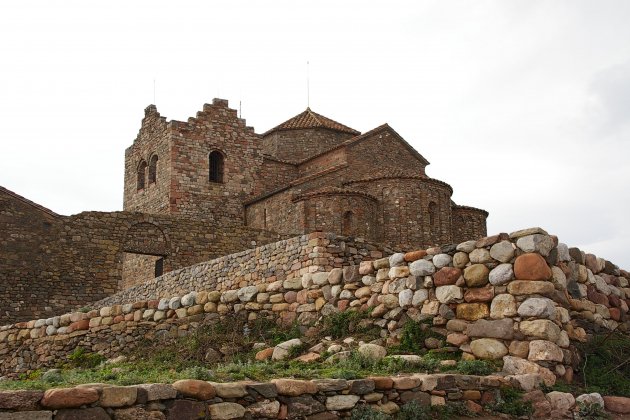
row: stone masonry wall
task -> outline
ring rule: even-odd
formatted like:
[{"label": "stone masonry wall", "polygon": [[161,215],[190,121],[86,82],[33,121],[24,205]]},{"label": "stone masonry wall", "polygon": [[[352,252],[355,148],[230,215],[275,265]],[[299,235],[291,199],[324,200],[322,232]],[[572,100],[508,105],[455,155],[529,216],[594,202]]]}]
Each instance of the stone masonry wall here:
[{"label": "stone masonry wall", "polygon": [[486,211],[470,208],[454,207],[451,200],[452,190],[448,184],[429,178],[425,175],[426,161],[412,152],[389,127],[384,126],[364,135],[357,141],[302,162],[298,165],[300,177],[287,184],[287,188],[272,195],[261,197],[245,204],[248,225],[261,229],[266,226],[272,230],[284,233],[306,233],[315,229],[342,232],[340,221],[347,210],[357,215],[368,211],[363,202],[348,206],[341,201],[352,201],[342,197],[339,190],[336,195],[320,196],[317,201],[306,202],[303,209],[294,204],[296,197],[316,193],[330,188],[347,189],[366,193],[376,198],[377,205],[369,206],[369,212],[363,219],[375,221],[370,229],[358,231],[368,239],[407,249],[454,242],[456,238],[464,238],[486,236]]},{"label": "stone masonry wall", "polygon": [[[98,305],[107,305],[86,313],[79,312],[0,327],[0,354],[4,360],[0,373],[10,375],[54,365],[79,346],[111,358],[124,350],[131,351],[144,340],[180,334],[182,323],[191,324],[235,313],[252,320],[262,317],[275,319],[282,324],[312,325],[327,314],[354,309],[370,309],[370,318],[390,343],[398,342],[405,322],[431,318],[434,331],[442,335],[446,343],[461,350],[465,359],[503,359],[503,375],[528,389],[539,380],[551,386],[559,376],[571,381],[573,370],[580,361],[573,343],[585,340],[589,331],[629,330],[630,274],[607,261],[560,243],[541,229],[534,228],[444,247],[393,254],[376,260],[381,251],[375,250],[361,253],[360,249],[344,245],[344,241],[324,234],[316,234],[279,243],[275,249],[285,248],[290,256],[302,239],[310,253],[284,261],[290,274],[283,278],[278,275],[278,264],[271,264],[254,249],[249,256],[259,260],[259,276],[248,270],[229,278],[208,280],[208,266],[200,265],[172,274],[169,289],[153,285],[137,289],[137,295],[121,294]],[[196,278],[185,286],[190,292],[168,295],[160,290],[179,290],[174,283],[185,281],[186,276]],[[120,302],[141,295],[144,300]],[[217,268],[228,261],[216,261]]]},{"label": "stone masonry wall", "polygon": [[[154,105],[150,105],[145,110],[145,115],[142,121],[141,128],[133,144],[125,150],[124,198],[123,203],[123,209],[127,211],[139,211],[156,214],[169,214],[171,187],[171,156],[170,127],[165,118],[161,116]],[[138,189],[138,168],[141,161],[149,165],[153,156],[157,156],[157,168],[155,182],[150,182],[148,166],[144,172],[144,188]]]},{"label": "stone masonry wall", "polygon": [[[211,105],[206,104],[197,115],[186,122],[172,121],[171,153],[173,162],[171,184],[171,213],[191,217],[213,218],[218,221],[229,223],[238,220],[242,222],[244,213],[242,203],[261,192],[257,190],[263,161],[260,138],[251,127],[246,126],[245,120],[238,118],[236,110],[229,108],[227,100],[215,99]],[[209,153],[217,151],[223,155],[223,182],[213,182],[209,180]]]},{"label": "stone masonry wall", "polygon": [[288,130],[275,131],[263,137],[263,145],[265,153],[279,159],[291,162],[296,163],[315,155],[323,152],[353,137],[353,134],[334,131],[323,128],[312,128],[314,129]]},{"label": "stone masonry wall", "polygon": [[453,401],[468,402],[475,400],[483,404],[497,400],[501,386],[507,386],[508,382],[498,376],[482,377],[467,375],[439,374],[414,374],[405,376],[378,376],[357,380],[331,379],[297,380],[293,379],[276,379],[269,382],[240,382],[216,383],[190,379],[180,380],[172,384],[146,384],[130,386],[116,386],[101,384],[71,388],[61,388],[44,391],[0,391],[0,410],[8,410],[9,419],[51,420],[56,419],[167,419],[172,420],[195,419],[258,419],[262,418],[281,419],[336,419],[349,416],[353,408],[367,405],[388,414],[398,412],[400,406],[412,400],[423,406],[434,405],[443,405]]},{"label": "stone masonry wall", "polygon": [[329,270],[347,264],[358,265],[361,261],[379,258],[392,253],[390,249],[358,239],[317,232],[272,243],[180,269],[122,291],[93,304],[95,308],[145,300],[151,300],[185,294],[194,290],[203,290],[225,292],[248,286],[260,287],[270,283],[299,282],[304,274],[319,270]]},{"label": "stone masonry wall", "polygon": [[[278,235],[249,228],[238,223],[217,225],[208,221],[165,215],[148,216],[139,213],[121,212],[86,212],[71,216],[58,216],[0,190],[1,205],[0,224],[7,230],[0,243],[0,281],[3,285],[0,295],[0,322],[4,323],[60,314],[114,294],[123,285],[134,284],[147,278],[123,278],[123,253],[129,253],[165,257],[164,268],[165,272],[282,238]],[[134,272],[128,264],[126,272]]]}]

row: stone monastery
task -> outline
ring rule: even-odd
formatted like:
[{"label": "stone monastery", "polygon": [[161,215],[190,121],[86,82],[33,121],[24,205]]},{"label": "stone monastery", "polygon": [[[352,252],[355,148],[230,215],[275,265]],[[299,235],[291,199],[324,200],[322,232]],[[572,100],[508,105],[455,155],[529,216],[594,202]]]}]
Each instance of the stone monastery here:
[{"label": "stone monastery", "polygon": [[452,188],[444,182],[428,177],[425,171],[428,161],[387,124],[362,133],[308,109],[262,134],[255,133],[225,100],[215,99],[186,122],[165,120],[154,105],[147,106],[138,136],[125,153],[124,210],[120,212],[86,212],[71,216],[61,216],[0,186],[0,225],[9,232],[0,239],[0,281],[7,286],[0,292],[1,321],[12,321],[46,316],[100,299],[166,272],[266,243],[315,231],[333,232],[344,236],[357,237],[396,249],[412,249],[438,244],[454,243],[486,235],[486,211],[456,204],[451,200]]}]

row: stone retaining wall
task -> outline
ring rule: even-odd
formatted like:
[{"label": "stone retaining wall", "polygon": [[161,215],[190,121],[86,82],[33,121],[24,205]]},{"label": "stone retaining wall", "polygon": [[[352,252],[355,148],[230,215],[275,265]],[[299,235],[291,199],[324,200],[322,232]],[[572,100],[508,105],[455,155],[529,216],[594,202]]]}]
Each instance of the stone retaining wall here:
[{"label": "stone retaining wall", "polygon": [[[572,342],[585,340],[589,331],[598,329],[628,331],[628,311],[630,292],[627,272],[600,258],[560,243],[541,229],[535,228],[437,248],[401,253],[378,259],[381,251],[356,248],[331,235],[317,233],[263,247],[273,253],[278,262],[269,266],[261,248],[215,262],[216,266],[245,267],[242,274],[222,280],[208,280],[207,273],[217,273],[211,264],[194,266],[173,274],[164,284],[172,288],[159,289],[159,282],[137,290],[152,299],[105,306],[87,313],[77,313],[0,327],[0,354],[4,359],[0,372],[6,375],[52,366],[79,346],[111,357],[132,349],[143,340],[177,336],[201,322],[236,313],[249,319],[272,318],[283,324],[314,325],[322,316],[350,309],[369,309],[371,322],[381,328],[381,334],[391,343],[397,343],[406,322],[431,318],[434,332],[444,335],[445,344],[462,350],[464,359],[503,359],[505,373],[523,381],[553,383],[560,376],[570,382],[579,357]],[[168,290],[188,290],[187,294],[167,295]],[[281,264],[289,273],[279,278]],[[187,283],[187,277],[200,276],[195,282]],[[284,259],[283,249],[293,257]],[[257,262],[247,269],[254,257]]]},{"label": "stone retaining wall", "polygon": [[278,379],[265,383],[242,382],[230,383],[213,383],[197,380],[181,380],[171,384],[149,384],[123,387],[98,384],[41,391],[0,391],[0,409],[10,412],[0,412],[0,418],[21,419],[128,419],[232,419],[239,418],[258,419],[262,418],[285,419],[334,419],[347,416],[353,408],[366,404],[385,413],[396,413],[403,404],[414,401],[423,406],[442,405],[456,401],[464,402],[473,410],[480,411],[482,406],[496,401],[500,387],[509,384],[503,378],[445,374],[415,374],[410,376],[380,377],[353,380],[335,379],[302,380]]},{"label": "stone retaining wall", "polygon": [[182,295],[191,291],[200,291],[204,290],[221,291],[235,290],[247,286],[257,286],[282,281],[295,281],[305,274],[320,271],[329,271],[336,267],[347,265],[357,265],[363,261],[381,258],[394,252],[389,248],[357,239],[326,233],[317,232],[272,243],[180,269],[122,291],[93,304],[95,308],[111,305]]}]

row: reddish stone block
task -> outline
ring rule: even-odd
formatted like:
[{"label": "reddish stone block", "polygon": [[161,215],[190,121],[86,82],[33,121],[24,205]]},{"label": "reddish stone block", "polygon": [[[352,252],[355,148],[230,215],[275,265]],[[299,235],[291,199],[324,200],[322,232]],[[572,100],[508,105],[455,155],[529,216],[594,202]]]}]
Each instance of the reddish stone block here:
[{"label": "reddish stone block", "polygon": [[407,262],[412,262],[420,259],[427,255],[427,252],[424,250],[417,250],[419,251],[415,251],[407,252],[404,256],[404,260]]},{"label": "reddish stone block", "polygon": [[527,253],[517,257],[514,264],[514,273],[517,280],[546,280],[550,279],[552,275],[551,270],[542,256],[535,253]]},{"label": "reddish stone block", "polygon": [[454,285],[457,281],[461,275],[461,269],[453,267],[443,267],[437,272],[433,275],[434,284],[437,288],[439,286],[450,285]]},{"label": "reddish stone block", "polygon": [[487,302],[491,301],[494,297],[494,286],[486,286],[488,287],[475,288],[471,288],[467,289],[464,295],[464,300],[467,302]]}]

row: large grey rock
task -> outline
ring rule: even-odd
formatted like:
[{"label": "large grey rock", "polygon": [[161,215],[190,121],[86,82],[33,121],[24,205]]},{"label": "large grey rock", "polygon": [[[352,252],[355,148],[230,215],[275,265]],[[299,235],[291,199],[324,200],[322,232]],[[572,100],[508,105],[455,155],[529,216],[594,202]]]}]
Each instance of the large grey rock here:
[{"label": "large grey rock", "polygon": [[522,251],[527,253],[536,252],[540,254],[545,257],[549,256],[550,252],[555,246],[553,239],[550,236],[542,234],[534,234],[532,235],[524,236],[519,238],[516,243],[517,247],[521,249]]},{"label": "large grey rock", "polygon": [[513,268],[512,264],[507,263],[503,263],[492,269],[489,274],[489,281],[492,285],[497,286],[505,284],[514,279],[514,275]]},{"label": "large grey rock", "polygon": [[543,229],[539,227],[531,227],[533,228],[528,228],[516,231],[509,234],[510,239],[517,239],[521,237],[530,235],[535,234],[539,234],[548,235],[548,233]]},{"label": "large grey rock", "polygon": [[560,328],[553,322],[549,320],[541,320],[521,321],[519,327],[521,333],[527,336],[535,337],[554,342],[558,341],[560,337]]},{"label": "large grey rock", "polygon": [[490,256],[494,259],[503,263],[507,263],[511,261],[515,254],[515,248],[514,244],[509,241],[504,240],[493,245],[490,249]]},{"label": "large grey rock", "polygon": [[514,323],[511,318],[503,318],[505,319],[491,320],[480,319],[468,325],[466,329],[466,334],[470,337],[476,337],[493,338],[511,340],[513,337],[513,327]]},{"label": "large grey rock", "polygon": [[246,411],[244,407],[239,404],[230,402],[224,402],[220,403],[207,405],[212,419],[226,420],[242,418],[245,414]]},{"label": "large grey rock", "polygon": [[183,296],[182,295],[181,302],[182,306],[187,307],[191,306],[195,304],[196,294],[196,292],[191,292],[187,294]]},{"label": "large grey rock", "polygon": [[449,266],[452,260],[451,256],[447,254],[438,254],[433,257],[432,261],[436,268],[440,268],[444,267]]},{"label": "large grey rock", "polygon": [[404,265],[405,261],[404,260],[404,253],[393,253],[389,258],[389,267],[394,267]]},{"label": "large grey rock", "polygon": [[557,290],[566,290],[567,288],[567,280],[566,276],[562,270],[558,267],[557,266],[553,266],[552,268],[551,266],[552,272],[552,280]]},{"label": "large grey rock", "polygon": [[272,355],[272,360],[283,360],[289,357],[291,349],[294,347],[301,346],[303,342],[299,338],[295,338],[281,343],[275,346]]},{"label": "large grey rock", "polygon": [[563,362],[563,353],[561,348],[555,344],[551,342],[544,340],[531,340],[529,346],[529,352],[528,359],[534,361],[548,361]]},{"label": "large grey rock", "polygon": [[555,303],[550,298],[537,298],[535,297],[526,299],[518,308],[518,314],[522,317],[533,317],[540,318],[555,319],[556,313]]},{"label": "large grey rock", "polygon": [[251,414],[253,418],[270,418],[274,419],[277,418],[280,408],[280,403],[277,401],[264,400],[254,404],[248,405],[246,409]]},{"label": "large grey rock", "polygon": [[429,297],[429,293],[427,289],[420,289],[415,291],[412,300],[412,305],[414,306],[418,306],[425,302]]},{"label": "large grey rock", "polygon": [[574,407],[576,401],[574,396],[570,393],[555,391],[553,391],[546,394],[546,397],[550,403],[552,408],[552,411],[559,412],[559,414],[566,413]]},{"label": "large grey rock", "polygon": [[169,301],[169,308],[175,310],[181,307],[181,298],[179,297],[172,297]]},{"label": "large grey rock", "polygon": [[471,240],[458,244],[456,248],[457,251],[461,251],[467,253],[469,253],[476,249],[476,242],[475,240]]},{"label": "large grey rock", "polygon": [[548,369],[541,366],[536,363],[520,358],[507,355],[503,357],[503,371],[509,374],[517,375],[524,374],[539,374],[547,386],[552,386],[555,384],[556,378],[555,374]]},{"label": "large grey rock", "polygon": [[409,266],[411,274],[415,276],[424,276],[431,275],[435,273],[436,269],[433,263],[424,259],[420,259],[411,263]]},{"label": "large grey rock", "polygon": [[495,319],[499,319],[513,316],[517,314],[516,299],[510,294],[504,293],[496,296],[492,301],[490,311],[490,317]]},{"label": "large grey rock", "polygon": [[360,345],[357,351],[365,358],[374,361],[378,361],[384,358],[387,354],[386,349],[382,346],[375,344],[368,343]]},{"label": "large grey rock", "polygon": [[336,395],[327,397],[326,402],[326,409],[331,411],[344,410],[348,410],[354,407],[360,398],[358,395]]},{"label": "large grey rock", "polygon": [[245,302],[250,302],[258,292],[258,290],[257,286],[249,286],[239,289],[238,293],[238,297],[240,301]]},{"label": "large grey rock", "polygon": [[589,394],[583,394],[577,397],[576,398],[576,403],[582,403],[587,405],[591,405],[594,404],[598,405],[603,409],[605,405],[602,397],[601,394],[597,393],[591,393]]},{"label": "large grey rock", "polygon": [[474,250],[469,254],[470,263],[476,264],[480,263],[481,264],[485,263],[490,262],[492,261],[492,257],[490,255],[489,251],[484,248],[478,248]]},{"label": "large grey rock", "polygon": [[462,289],[458,286],[452,285],[445,286],[441,286],[437,287],[435,291],[437,299],[442,303],[448,303],[454,300],[461,299],[463,298],[463,293]]},{"label": "large grey rock", "polygon": [[412,304],[414,292],[410,289],[405,289],[399,293],[399,304],[402,308],[403,307],[411,306]]},{"label": "large grey rock", "polygon": [[493,360],[500,359],[508,354],[508,350],[506,346],[500,341],[495,339],[489,338],[479,338],[481,339],[474,340],[470,343],[470,347],[472,352],[477,358],[484,359],[489,359]]},{"label": "large grey rock", "polygon": [[557,247],[557,260],[561,262],[567,262],[571,260],[570,254],[569,253],[569,249],[567,245],[563,243],[559,243]]}]

